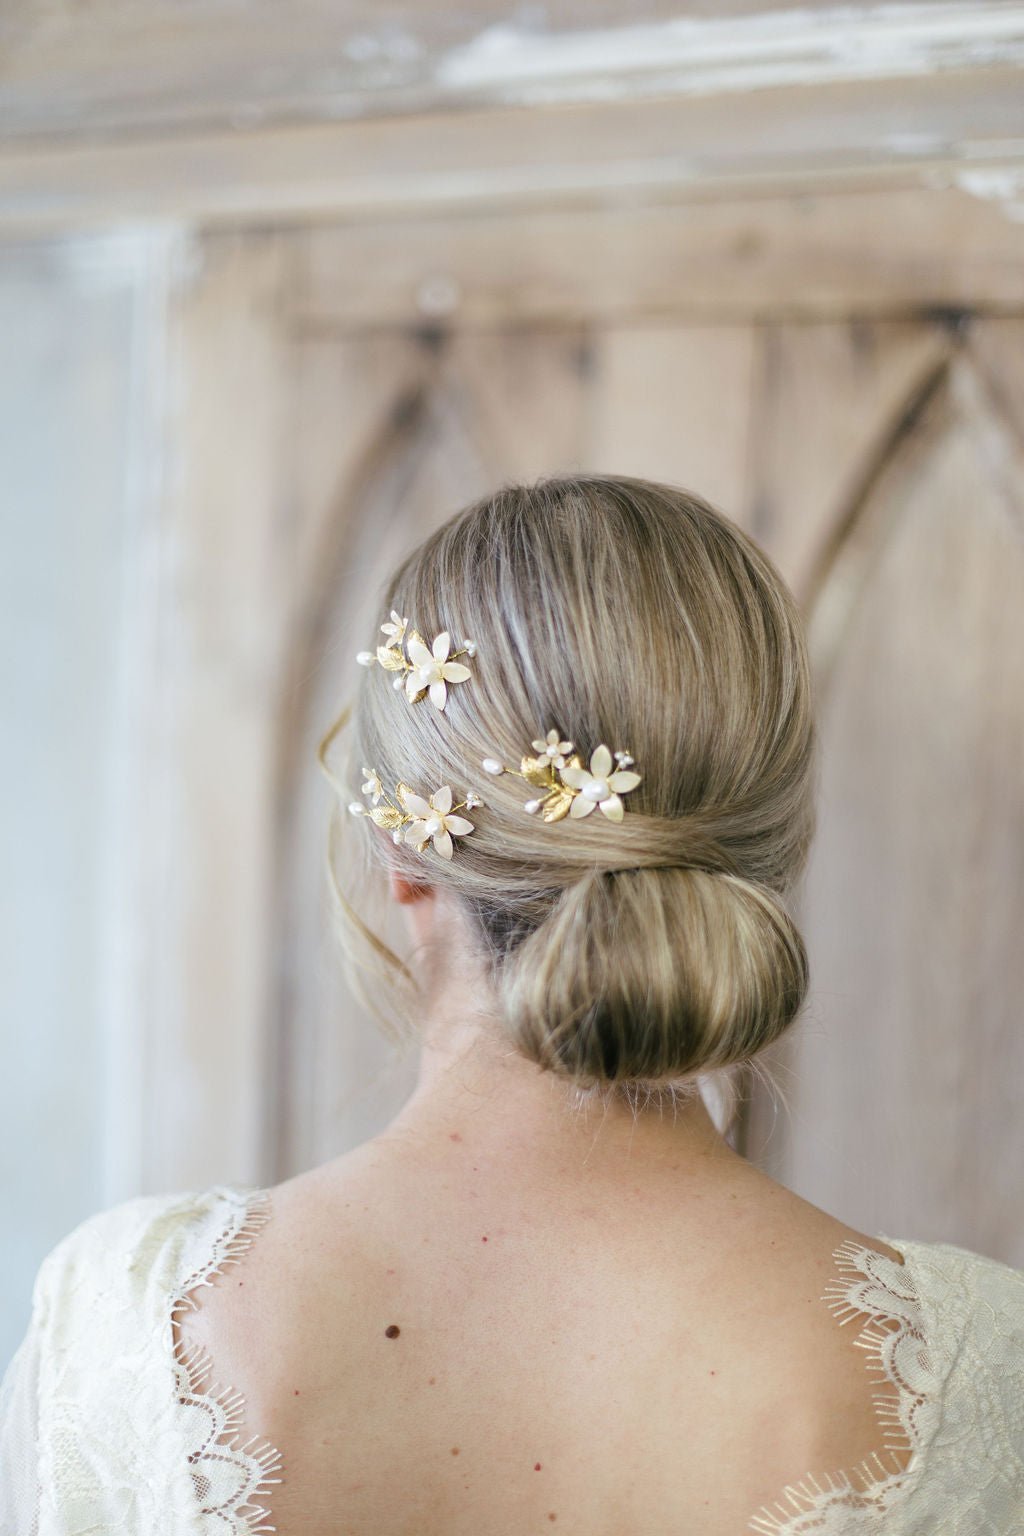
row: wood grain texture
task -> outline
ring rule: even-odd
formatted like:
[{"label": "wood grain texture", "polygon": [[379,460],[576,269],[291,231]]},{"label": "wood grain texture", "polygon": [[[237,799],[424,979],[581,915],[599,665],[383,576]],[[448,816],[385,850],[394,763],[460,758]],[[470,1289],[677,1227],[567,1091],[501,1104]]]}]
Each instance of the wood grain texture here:
[{"label": "wood grain texture", "polygon": [[[802,1194],[863,1228],[955,1241],[1019,1265],[1024,1257],[1019,1228],[1019,1116],[1013,1102],[1022,1073],[1020,913],[1024,896],[1024,698],[1020,674],[1024,655],[1024,523],[1019,486],[1012,500],[990,464],[971,379],[976,366],[969,350],[954,355],[909,432],[893,438],[893,453],[860,513],[871,554],[854,547],[855,597],[851,602],[844,563],[859,534],[851,529],[816,600],[809,627],[813,648],[824,625],[830,666],[820,704],[823,752],[821,824],[800,907],[814,967],[810,1010],[783,1052],[787,1106],[775,1135],[776,1170]],[[827,614],[834,586],[840,597],[841,634]]]},{"label": "wood grain texture", "polygon": [[[749,521],[752,532],[771,552],[804,606],[811,609],[832,562],[835,544],[857,519],[871,483],[892,454],[894,440],[906,431],[954,349],[958,315],[927,320],[839,319],[808,325],[771,320],[758,329],[757,368],[753,386],[755,420],[750,472],[752,504]],[[818,671],[824,667],[824,638],[818,635]]]},{"label": "wood grain texture", "polygon": [[288,580],[288,489],[283,478],[291,389],[280,317],[289,257],[286,245],[272,236],[197,247],[179,274],[167,318],[164,441],[166,471],[160,501],[161,539],[151,598],[160,642],[139,734],[164,765],[165,793],[150,803],[150,835],[172,850],[164,884],[145,920],[160,940],[152,958],[146,1185],[157,1190],[208,1180],[214,1166],[228,1179],[250,1177],[262,1167],[269,1003],[267,956],[272,945],[277,816],[273,773],[276,714],[293,592]]},{"label": "wood grain texture", "polygon": [[354,329],[429,322],[477,328],[530,324],[664,322],[675,316],[689,320],[744,323],[771,314],[781,320],[865,316],[901,318],[972,308],[1002,310],[1024,306],[1024,225],[1009,219],[999,205],[954,189],[877,188],[665,205],[509,213],[312,227],[303,234],[303,281],[291,299],[296,324]]},{"label": "wood grain texture", "polygon": [[744,522],[751,500],[749,482],[754,383],[760,329],[752,325],[693,324],[677,320],[600,327],[594,336],[586,462],[595,469],[663,480],[697,491]]},{"label": "wood grain texture", "polygon": [[187,129],[241,131],[263,126],[462,110],[475,105],[568,103],[759,90],[773,85],[875,77],[906,80],[1001,62],[1020,62],[1024,51],[1024,7],[1001,0],[959,8],[918,0],[901,4],[779,6],[760,0],[670,4],[667,0],[639,0],[625,8],[611,0],[555,0],[541,8],[494,0],[428,7],[399,0],[378,4],[296,0],[285,9],[266,0],[238,6],[226,0],[196,0],[186,8],[167,0],[96,0],[85,7],[70,0],[7,0],[0,22],[0,136],[28,141],[170,135]]},{"label": "wood grain texture", "polygon": [[[128,221],[175,220],[221,226],[345,219],[392,221],[435,212],[446,215],[522,207],[605,207],[641,219],[645,205],[658,202],[891,186],[991,188],[993,199],[1019,206],[1024,128],[1020,63],[997,54],[984,61],[893,79],[870,72],[859,78],[762,82],[755,88],[661,95],[642,100],[628,89],[609,100],[433,109],[409,115],[262,122],[244,114],[226,125],[201,116],[166,132],[139,127],[89,133],[73,111],[60,132],[27,137],[0,133],[0,238],[16,239]],[[955,215],[943,230],[919,228],[922,256],[937,237],[958,252]],[[857,243],[870,269],[885,252],[885,241]],[[1001,246],[993,222],[990,261],[998,267]],[[81,78],[69,60],[70,81]]]}]

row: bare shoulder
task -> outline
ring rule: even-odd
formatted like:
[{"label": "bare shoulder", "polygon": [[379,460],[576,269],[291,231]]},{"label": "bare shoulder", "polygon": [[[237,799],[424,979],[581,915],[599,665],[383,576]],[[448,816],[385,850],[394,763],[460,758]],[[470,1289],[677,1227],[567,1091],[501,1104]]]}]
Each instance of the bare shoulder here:
[{"label": "bare shoulder", "polygon": [[814,1204],[748,1163],[749,1176],[755,1193],[753,1201],[762,1214],[769,1233],[766,1240],[771,1248],[785,1250],[788,1245],[799,1264],[809,1264],[826,1269],[833,1268],[835,1253],[846,1245],[868,1248],[880,1253],[899,1266],[906,1256],[878,1236],[864,1232]]},{"label": "bare shoulder", "polygon": [[[237,1265],[202,1290],[187,1325],[214,1357],[217,1376],[245,1396],[247,1431],[281,1447],[289,1473],[274,1499],[281,1525],[321,1535],[309,1490],[325,1490],[352,1512],[352,1530],[392,1536],[402,1510],[416,1509],[419,1529],[433,1536],[516,1528],[539,1496],[579,1513],[586,1527],[603,1536],[620,1490],[592,1447],[613,1441],[646,1446],[661,1480],[647,1495],[665,1510],[666,1528],[732,1532],[764,1501],[805,1473],[855,1466],[880,1444],[870,1379],[852,1329],[839,1328],[821,1299],[843,1245],[864,1245],[900,1263],[899,1252],[814,1206],[751,1167],[736,1165],[692,1202],[624,1203],[618,1208],[519,1225],[506,1192],[478,1191],[433,1166],[423,1172],[379,1157],[371,1146],[271,1188],[271,1218]],[[722,1445],[745,1445],[742,1473],[719,1478]],[[452,1468],[461,1473],[459,1514],[452,1514]],[[495,1479],[494,1469],[521,1466],[523,1474]],[[638,1511],[628,1511],[627,1528],[640,1528]]]},{"label": "bare shoulder", "polygon": [[396,1216],[401,1193],[375,1173],[375,1158],[364,1148],[264,1189],[266,1220],[231,1267],[191,1292],[191,1306],[180,1315],[179,1330],[184,1344],[202,1346],[214,1360],[217,1377],[245,1395],[248,1406],[247,1423],[262,1427],[278,1417],[282,1394],[295,1395],[290,1379],[310,1360],[352,1342],[384,1271],[392,1266],[388,1233],[400,1247]]}]

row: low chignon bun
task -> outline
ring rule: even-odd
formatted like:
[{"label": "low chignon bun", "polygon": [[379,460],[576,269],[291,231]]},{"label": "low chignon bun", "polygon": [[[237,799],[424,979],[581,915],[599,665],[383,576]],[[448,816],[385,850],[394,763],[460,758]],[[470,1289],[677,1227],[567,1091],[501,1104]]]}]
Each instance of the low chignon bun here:
[{"label": "low chignon bun", "polygon": [[783,905],[764,887],[738,877],[696,867],[657,867],[612,871],[592,870],[564,890],[545,921],[524,939],[497,970],[495,979],[511,1038],[526,1057],[582,1082],[633,1080],[657,1082],[695,1075],[754,1056],[791,1023],[804,998],[807,982],[807,959],[802,939]]}]

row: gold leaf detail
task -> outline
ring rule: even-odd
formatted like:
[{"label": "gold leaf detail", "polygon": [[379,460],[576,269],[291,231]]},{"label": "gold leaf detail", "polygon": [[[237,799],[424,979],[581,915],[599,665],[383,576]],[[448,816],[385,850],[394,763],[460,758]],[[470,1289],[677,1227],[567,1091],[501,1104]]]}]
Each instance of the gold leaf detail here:
[{"label": "gold leaf detail", "polygon": [[376,651],[377,660],[385,670],[397,671],[406,669],[406,662],[401,650],[388,646],[378,645]]},{"label": "gold leaf detail", "polygon": [[401,811],[391,807],[382,806],[373,808],[368,812],[377,826],[390,830],[395,829],[402,825],[405,819]]},{"label": "gold leaf detail", "polygon": [[556,784],[550,759],[524,756],[521,760],[520,773],[530,784],[543,788],[553,788]]},{"label": "gold leaf detail", "polygon": [[555,822],[565,817],[568,813],[575,795],[569,787],[561,786],[553,791],[543,802],[542,819],[546,822]]}]

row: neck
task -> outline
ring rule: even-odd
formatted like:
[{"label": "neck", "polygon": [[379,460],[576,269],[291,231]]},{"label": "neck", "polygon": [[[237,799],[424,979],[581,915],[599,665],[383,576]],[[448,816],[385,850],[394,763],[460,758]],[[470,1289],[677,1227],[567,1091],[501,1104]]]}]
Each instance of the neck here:
[{"label": "neck", "polygon": [[680,1185],[701,1186],[749,1167],[718,1131],[698,1090],[664,1105],[638,1108],[608,1098],[580,1103],[569,1081],[530,1062],[501,1038],[496,1019],[483,1015],[470,997],[461,997],[455,1007],[451,995],[444,1013],[434,1013],[424,1028],[419,1081],[410,1099],[376,1142],[410,1152],[417,1159],[471,1166],[474,1174],[513,1184],[574,1190],[599,1188],[604,1196],[665,1187],[678,1198]]}]

